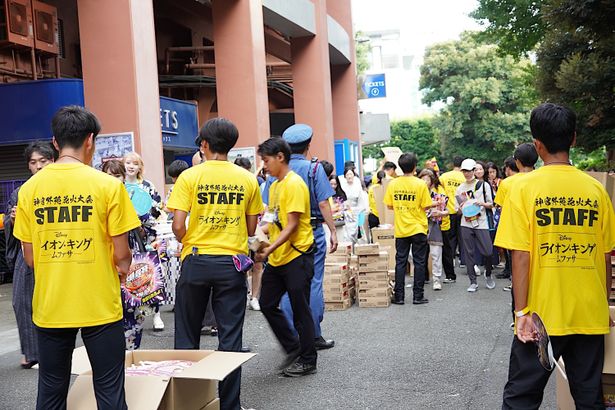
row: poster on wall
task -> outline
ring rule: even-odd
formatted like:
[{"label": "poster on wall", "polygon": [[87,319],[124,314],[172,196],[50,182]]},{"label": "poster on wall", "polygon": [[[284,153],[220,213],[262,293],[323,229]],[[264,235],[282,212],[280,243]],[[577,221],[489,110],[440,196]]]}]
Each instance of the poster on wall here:
[{"label": "poster on wall", "polygon": [[105,134],[100,134],[96,137],[95,144],[95,151],[92,163],[93,167],[99,170],[101,170],[104,163],[110,160],[117,159],[121,160],[125,154],[134,151],[134,137],[133,132],[121,132],[123,133]]},{"label": "poster on wall", "polygon": [[228,161],[234,163],[236,158],[240,157],[249,158],[251,165],[251,172],[256,172],[257,162],[256,151],[255,147],[247,147],[243,148],[235,148],[228,152]]}]

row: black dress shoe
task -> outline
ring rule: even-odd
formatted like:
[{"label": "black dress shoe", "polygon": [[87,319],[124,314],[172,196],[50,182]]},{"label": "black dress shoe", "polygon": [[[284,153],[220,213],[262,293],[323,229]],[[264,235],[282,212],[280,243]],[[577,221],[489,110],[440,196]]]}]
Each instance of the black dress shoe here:
[{"label": "black dress shoe", "polygon": [[495,274],[495,277],[499,279],[509,279],[511,277],[510,273],[503,273],[505,272],[501,273]]},{"label": "black dress shoe", "polygon": [[425,304],[429,302],[427,298],[421,297],[423,298],[415,299],[413,300],[413,304],[417,305],[421,304]]},{"label": "black dress shoe", "polygon": [[315,346],[317,350],[322,350],[329,349],[335,346],[335,342],[332,340],[326,340],[321,336],[315,339]]},{"label": "black dress shoe", "polygon": [[315,364],[306,364],[298,362],[295,362],[284,370],[284,375],[290,377],[299,377],[315,373],[317,372],[317,368]]},{"label": "black dress shoe", "polygon": [[239,350],[244,353],[248,353],[251,352],[251,348],[247,347],[248,346],[244,346]]},{"label": "black dress shoe", "polygon": [[392,299],[391,302],[393,304],[399,305],[403,305],[405,304],[404,300],[398,299]]},{"label": "black dress shoe", "polygon": [[287,354],[285,358],[279,366],[279,370],[283,370],[284,371],[296,361],[300,354],[300,349],[298,348],[288,353]]}]

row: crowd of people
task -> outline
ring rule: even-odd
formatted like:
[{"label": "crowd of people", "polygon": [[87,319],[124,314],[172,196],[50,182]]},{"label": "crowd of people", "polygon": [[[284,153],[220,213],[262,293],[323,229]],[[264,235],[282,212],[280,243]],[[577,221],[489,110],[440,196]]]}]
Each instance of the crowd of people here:
[{"label": "crowd of people", "polygon": [[[231,121],[219,117],[205,122],[195,142],[198,147],[190,167],[185,161],[175,160],[166,170],[174,183],[165,197],[144,176],[145,164],[137,152],[104,163],[101,173],[90,166],[100,125],[95,115],[82,107],[64,107],[52,118],[53,141],[29,144],[24,156],[33,176],[11,195],[6,219],[7,257],[14,272],[13,304],[18,324],[24,369],[39,363],[38,409],[64,409],[70,380],[70,359],[80,330],[92,367],[98,408],[126,409],[124,386],[124,351],[139,348],[146,316],[152,315],[154,332],[165,329],[159,309],[164,302],[174,304],[174,349],[199,349],[203,328],[219,338],[219,351],[245,352],[241,341],[246,308],[262,312],[285,353],[278,369],[287,377],[301,377],[317,372],[318,350],[334,348],[335,342],[323,336],[321,326],[324,316],[323,281],[326,252],[336,252],[339,237],[351,244],[370,241],[370,228],[383,226],[382,204],[393,211],[396,260],[392,304],[405,305],[405,283],[409,258],[413,264],[412,304],[428,304],[424,292],[430,258],[434,291],[456,282],[455,264],[466,269],[470,294],[479,290],[478,278],[484,274],[486,289],[495,289],[494,267],[503,269],[496,276],[511,279],[513,318],[516,324],[503,408],[537,408],[550,373],[540,366],[529,343],[538,339],[531,313],[540,315],[552,337],[554,358],[564,357],[574,399],[591,407],[601,399],[600,373],[604,352],[604,334],[609,332],[610,252],[615,246],[615,217],[611,202],[602,186],[570,165],[568,153],[575,137],[576,118],[571,110],[552,104],[544,104],[533,110],[530,124],[535,142],[520,144],[502,165],[455,156],[451,171],[441,173],[435,161],[427,160],[419,171],[417,155],[404,152],[395,163],[386,160],[378,171],[363,180],[354,162],[347,162],[338,177],[331,162],[308,157],[314,130],[307,124],[297,124],[257,146],[262,165],[253,174],[250,160],[239,157],[232,163],[227,159],[240,134]],[[127,277],[135,253],[152,252],[167,264],[165,296],[137,305],[127,302]],[[219,383],[220,408],[240,410],[241,367]],[[540,155],[545,165],[534,170]],[[168,267],[175,258],[177,273]],[[251,250],[248,243],[262,244]],[[382,186],[383,198],[375,193]]]}]

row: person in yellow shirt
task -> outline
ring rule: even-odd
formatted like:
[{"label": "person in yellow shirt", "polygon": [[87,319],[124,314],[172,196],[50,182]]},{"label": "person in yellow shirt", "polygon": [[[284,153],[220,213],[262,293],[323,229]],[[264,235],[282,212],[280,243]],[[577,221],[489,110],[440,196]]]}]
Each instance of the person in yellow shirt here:
[{"label": "person in yellow shirt", "polygon": [[576,114],[568,108],[550,103],[545,103],[533,109],[530,118],[530,126],[536,149],[545,166],[528,174],[513,185],[502,209],[503,213],[496,237],[496,245],[512,250],[513,290],[515,298],[516,332],[512,343],[508,378],[503,395],[503,409],[539,408],[551,372],[544,369],[537,358],[537,337],[534,313],[540,316],[549,335],[555,360],[564,359],[571,391],[577,408],[604,408],[601,377],[604,361],[604,335],[609,333],[611,323],[608,300],[611,289],[611,273],[610,255],[615,246],[615,215],[611,201],[604,187],[595,179],[570,165],[569,151],[576,138]]},{"label": "person in yellow shirt", "polygon": [[369,213],[368,217],[368,221],[370,230],[375,227],[378,227],[380,224],[378,209],[374,193],[374,189],[380,186],[382,182],[386,175],[384,171],[378,171],[376,175],[377,179],[377,183],[372,183],[368,190]]},{"label": "person in yellow shirt", "polygon": [[414,153],[405,153],[400,156],[398,163],[404,174],[389,183],[384,200],[385,205],[394,210],[394,218],[396,247],[395,289],[392,303],[401,305],[405,303],[405,277],[410,249],[412,249],[414,268],[413,304],[423,304],[428,303],[428,299],[424,297],[424,284],[426,276],[426,262],[428,247],[427,240],[428,222],[425,210],[434,206],[428,188],[422,180],[414,176],[418,159]]},{"label": "person in yellow shirt", "polygon": [[[460,232],[461,216],[452,211],[450,218],[450,228],[445,234],[443,250],[443,265],[446,276],[445,282],[453,283],[456,279],[454,271],[454,259],[459,250],[460,261],[463,260],[463,251],[460,240]],[[449,198],[449,201],[454,210],[455,202],[455,194],[458,187],[465,182],[465,178],[460,168],[465,157],[455,156],[453,159],[453,170],[446,172],[439,176],[440,183],[444,186],[446,193]]]},{"label": "person in yellow shirt", "polygon": [[[515,150],[513,154],[514,167],[509,164],[506,168],[510,176],[501,181],[494,199],[495,204],[501,209],[502,205],[506,202],[511,186],[515,184],[521,177],[534,170],[534,167],[538,159],[538,154],[533,144],[529,143],[525,143],[519,145]],[[512,270],[511,266],[510,251],[504,249],[506,263],[502,273],[496,274],[496,278],[503,279],[510,279]],[[508,291],[512,289],[512,284],[503,288]],[[512,308],[514,311],[514,294]]]},{"label": "person in yellow shirt", "polygon": [[[289,168],[291,148],[283,138],[271,138],[258,146],[258,153],[262,158],[269,173],[277,179],[270,187],[269,196],[269,209],[262,220],[267,223],[271,244],[256,255],[257,260],[263,261],[269,258],[263,274],[260,303],[262,311],[271,328],[287,355],[281,366],[285,375],[292,377],[302,376],[316,372],[317,357],[314,324],[309,303],[315,248],[313,231],[310,222],[310,200],[308,188],[303,179]],[[288,293],[298,338],[291,328],[279,305],[284,293]]]},{"label": "person in yellow shirt", "polygon": [[[384,171],[386,180],[387,179],[392,179],[397,177],[397,173],[396,172],[397,168],[396,164],[390,161],[386,161],[382,164],[381,171]],[[371,179],[372,184],[374,184],[378,183],[379,178],[377,177],[378,173],[377,173],[372,176],[372,181]],[[384,178],[380,178],[381,181]]]},{"label": "person in yellow shirt", "polygon": [[[219,343],[218,350],[240,352],[242,347],[242,332],[247,298],[246,271],[250,266],[242,266],[242,261],[247,261],[248,247],[248,236],[254,235],[258,216],[264,208],[257,180],[252,173],[228,161],[228,152],[235,146],[240,134],[232,122],[223,118],[213,118],[204,124],[196,141],[207,160],[181,173],[175,184],[167,205],[174,213],[172,228],[176,238],[183,244],[181,274],[176,287],[175,321],[175,349],[199,349],[201,328],[211,292],[213,312],[217,322]],[[240,409],[241,369],[237,369],[219,383],[219,393],[222,409]],[[186,228],[188,213],[190,217]]]},{"label": "person in yellow shirt", "polygon": [[25,262],[35,271],[35,281],[33,303],[33,321],[37,328],[39,348],[39,375],[37,409],[66,409],[66,399],[70,381],[71,359],[77,333],[80,329],[92,365],[94,389],[99,408],[126,409],[124,382],[125,345],[120,294],[120,275],[125,278],[132,260],[126,232],[141,225],[121,181],[86,165],[92,162],[96,137],[101,127],[95,115],[79,106],[69,106],[60,109],[52,119],[53,144],[59,152],[58,160],[37,173],[20,188],[14,234],[22,242]]}]

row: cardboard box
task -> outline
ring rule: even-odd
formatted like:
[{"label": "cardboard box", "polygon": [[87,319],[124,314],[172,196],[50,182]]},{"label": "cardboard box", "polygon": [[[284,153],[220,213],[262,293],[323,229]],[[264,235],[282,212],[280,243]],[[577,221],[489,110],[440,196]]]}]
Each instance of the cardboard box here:
[{"label": "cardboard box", "polygon": [[214,400],[204,407],[199,410],[220,410],[220,400],[218,399],[216,399]]},{"label": "cardboard box", "polygon": [[372,228],[371,232],[372,234],[372,239],[373,243],[378,243],[382,246],[388,246],[395,245],[394,228],[387,228],[378,226],[378,227]]},{"label": "cardboard box", "polygon": [[359,282],[362,281],[366,280],[379,281],[388,281],[388,271],[383,271],[363,272],[359,272],[357,278]]},{"label": "cardboard box", "polygon": [[360,308],[369,307],[386,307],[390,306],[391,301],[391,297],[358,297],[359,306]]},{"label": "cardboard box", "polygon": [[396,251],[394,245],[393,247],[389,246],[384,246],[380,245],[381,253],[386,253],[388,258],[388,270],[394,270],[396,265]]},{"label": "cardboard box", "polygon": [[[192,366],[170,377],[144,376],[126,376],[125,385],[127,407],[132,410],[141,410],[162,409],[169,410],[192,409],[219,409],[219,404],[215,404],[217,393],[217,383],[255,355],[248,353],[222,352],[207,350],[138,350],[126,352],[126,367],[143,361],[188,360],[195,362]],[[72,373],[78,375],[68,394],[68,410],[86,410],[97,408],[93,388],[91,366],[84,346],[73,350]]]},{"label": "cardboard box", "polygon": [[388,259],[384,258],[386,259],[378,261],[377,262],[369,263],[365,263],[359,262],[359,272],[367,272],[382,271],[386,271],[390,268],[389,267]]},{"label": "cardboard box", "polygon": [[323,282],[323,291],[325,295],[330,294],[342,293],[349,290],[352,286],[351,281],[349,280],[345,282],[334,283],[328,282]]},{"label": "cardboard box", "polygon": [[254,252],[258,252],[259,250],[263,249],[268,246],[271,246],[267,235],[263,232],[261,227],[257,226],[254,236],[248,239],[249,249]]},{"label": "cardboard box", "polygon": [[[610,334],[605,335],[605,349],[603,371],[602,377],[603,387],[603,395],[607,398],[615,399],[615,332],[611,330]],[[556,392],[557,406],[558,410],[575,410],[575,405],[571,395],[568,383],[564,378],[558,368],[555,372],[556,374]],[[561,357],[558,362],[565,372],[565,364]],[[610,307],[610,312],[612,318],[615,314],[615,307]]]},{"label": "cardboard box", "polygon": [[338,311],[345,310],[351,307],[353,303],[352,299],[347,299],[340,302],[325,302],[325,311]]},{"label": "cardboard box", "polygon": [[381,185],[373,188],[374,197],[378,211],[379,215],[379,220],[381,225],[394,225],[394,211],[384,204],[384,197],[389,184],[391,180],[387,178],[383,180]]},{"label": "cardboard box", "polygon": [[327,254],[325,258],[325,263],[338,264],[349,264],[350,262],[350,257],[349,255],[341,254]]},{"label": "cardboard box", "polygon": [[355,244],[354,251],[355,255],[359,256],[364,255],[379,255],[380,250],[378,244]]},{"label": "cardboard box", "polygon": [[378,281],[370,280],[359,280],[357,286],[359,290],[368,289],[383,289],[389,287],[389,281],[387,280],[376,280]]},{"label": "cardboard box", "polygon": [[348,255],[348,256],[352,254],[352,243],[346,242],[340,242],[339,244],[338,242],[338,247],[334,253],[330,254],[331,255]]},{"label": "cardboard box", "polygon": [[350,299],[350,295],[349,290],[348,290],[338,293],[325,293],[324,296],[324,301],[327,302],[340,302],[347,299]]},{"label": "cardboard box", "polygon": [[386,287],[380,288],[359,288],[358,295],[359,299],[364,298],[362,299],[373,297],[390,297],[390,289],[387,283]]},{"label": "cardboard box", "polygon": [[349,274],[349,265],[345,263],[325,263],[325,267],[324,272],[325,277],[328,275],[345,275]]}]

